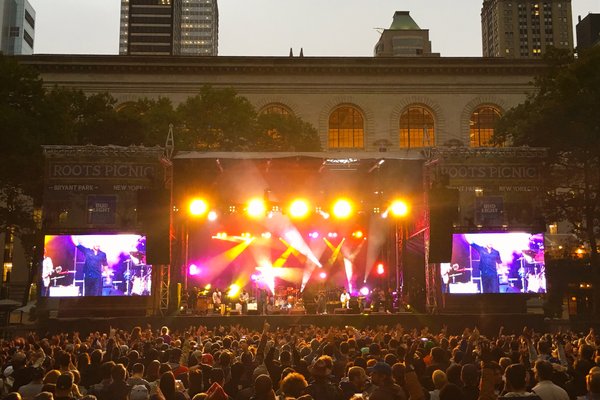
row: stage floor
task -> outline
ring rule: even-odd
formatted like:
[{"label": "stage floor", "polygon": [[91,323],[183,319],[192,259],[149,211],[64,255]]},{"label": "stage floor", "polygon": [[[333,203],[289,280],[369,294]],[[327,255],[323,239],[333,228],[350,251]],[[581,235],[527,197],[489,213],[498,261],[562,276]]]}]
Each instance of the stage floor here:
[{"label": "stage floor", "polygon": [[126,317],[52,318],[38,323],[37,328],[41,334],[50,333],[77,331],[83,334],[93,331],[107,332],[112,327],[129,330],[136,326],[146,327],[149,323],[155,330],[165,325],[173,329],[182,329],[202,325],[210,328],[224,326],[239,325],[261,331],[265,320],[271,325],[272,329],[289,327],[314,325],[323,327],[334,326],[340,327],[351,326],[358,328],[385,326],[392,327],[399,323],[407,330],[428,326],[434,333],[446,325],[451,334],[459,334],[467,327],[478,327],[483,334],[496,335],[500,327],[504,326],[504,333],[521,333],[524,325],[539,331],[548,331],[547,324],[543,315],[528,314],[426,314],[404,312],[395,314],[379,313],[368,314],[284,315],[232,315],[228,316],[214,315],[180,315],[166,316]]}]

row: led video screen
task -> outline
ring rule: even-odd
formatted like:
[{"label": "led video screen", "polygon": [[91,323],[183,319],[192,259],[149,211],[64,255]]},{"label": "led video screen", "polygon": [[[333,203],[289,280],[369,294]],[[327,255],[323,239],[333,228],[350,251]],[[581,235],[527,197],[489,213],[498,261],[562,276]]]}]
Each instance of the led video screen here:
[{"label": "led video screen", "polygon": [[544,253],[544,239],[543,234],[533,234],[518,232],[507,232],[503,233],[466,233],[453,235],[451,263],[442,263],[440,269],[443,293],[456,294],[520,293],[546,293],[546,283]]},{"label": "led video screen", "polygon": [[151,295],[152,266],[146,264],[146,236],[131,234],[99,234],[97,235],[45,235],[44,255],[41,265],[41,295],[48,297],[106,296],[147,296]]}]

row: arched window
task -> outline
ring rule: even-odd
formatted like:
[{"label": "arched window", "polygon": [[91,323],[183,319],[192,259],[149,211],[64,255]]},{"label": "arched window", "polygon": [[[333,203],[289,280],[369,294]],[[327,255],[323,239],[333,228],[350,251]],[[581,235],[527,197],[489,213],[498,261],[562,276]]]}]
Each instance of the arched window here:
[{"label": "arched window", "polygon": [[268,104],[262,108],[259,112],[259,114],[272,114],[287,115],[291,115],[293,114],[291,110],[286,106],[284,104],[278,103],[270,103],[272,104]]},{"label": "arched window", "polygon": [[435,141],[435,136],[434,119],[432,114],[428,109],[421,106],[410,106],[402,112],[400,119],[400,138],[399,142],[401,148],[409,148],[430,147],[434,145]]},{"label": "arched window", "polygon": [[140,112],[139,108],[137,103],[132,101],[129,101],[121,103],[114,107],[117,112],[127,112],[136,113]]},{"label": "arched window", "polygon": [[491,147],[492,145],[490,141],[494,133],[495,122],[500,118],[500,112],[497,108],[490,106],[480,106],[472,113],[470,121],[470,147]]},{"label": "arched window", "polygon": [[356,108],[352,106],[340,106],[333,111],[329,118],[328,141],[328,148],[364,148],[364,121],[361,112]]}]

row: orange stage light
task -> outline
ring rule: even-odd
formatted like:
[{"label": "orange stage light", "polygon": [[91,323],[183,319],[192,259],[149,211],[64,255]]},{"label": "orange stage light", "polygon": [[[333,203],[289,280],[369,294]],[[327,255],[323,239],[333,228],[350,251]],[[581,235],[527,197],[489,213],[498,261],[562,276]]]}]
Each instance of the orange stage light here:
[{"label": "orange stage light", "polygon": [[401,200],[394,200],[391,204],[389,208],[389,210],[394,217],[405,217],[409,212],[409,207],[407,203],[405,201]]},{"label": "orange stage light", "polygon": [[298,219],[305,218],[308,214],[310,209],[309,205],[307,201],[303,199],[296,199],[290,204],[289,209],[289,215],[293,218]]},{"label": "orange stage light", "polygon": [[189,207],[189,213],[194,216],[201,216],[205,214],[208,210],[208,203],[203,199],[194,199],[190,202]]},{"label": "orange stage light", "polygon": [[259,198],[255,198],[253,199],[252,199],[248,202],[246,210],[248,215],[249,216],[253,218],[260,218],[264,216],[266,212],[266,206],[264,200]]},{"label": "orange stage light", "polygon": [[364,237],[364,233],[360,230],[358,230],[354,232],[353,231],[352,236],[353,238],[360,239]]},{"label": "orange stage light", "polygon": [[338,199],[334,204],[333,209],[332,211],[334,216],[339,219],[346,219],[350,217],[352,213],[353,209],[352,205],[348,200],[344,199]]}]

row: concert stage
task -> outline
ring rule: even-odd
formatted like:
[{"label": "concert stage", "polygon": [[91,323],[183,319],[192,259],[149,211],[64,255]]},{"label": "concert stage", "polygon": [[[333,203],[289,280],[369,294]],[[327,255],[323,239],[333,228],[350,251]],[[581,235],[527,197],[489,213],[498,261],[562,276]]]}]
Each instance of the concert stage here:
[{"label": "concert stage", "polygon": [[129,330],[136,326],[146,327],[149,323],[155,330],[164,325],[169,326],[172,330],[188,328],[192,326],[204,325],[210,328],[224,326],[239,325],[257,330],[261,330],[265,320],[271,325],[272,329],[289,327],[314,325],[323,327],[334,326],[338,327],[351,326],[358,328],[385,326],[392,327],[399,323],[408,331],[428,326],[432,332],[437,332],[445,324],[451,334],[460,334],[465,328],[477,326],[482,333],[491,336],[497,334],[500,326],[504,326],[504,333],[518,333],[522,331],[524,324],[536,331],[544,331],[549,329],[543,315],[521,314],[427,314],[404,312],[395,314],[379,313],[368,314],[284,315],[234,315],[230,316],[212,315],[205,316],[195,315],[186,315],[139,317],[89,318],[66,318],[50,319],[38,325],[40,333],[49,333],[76,331],[85,334],[90,331],[108,332],[110,327]]}]

